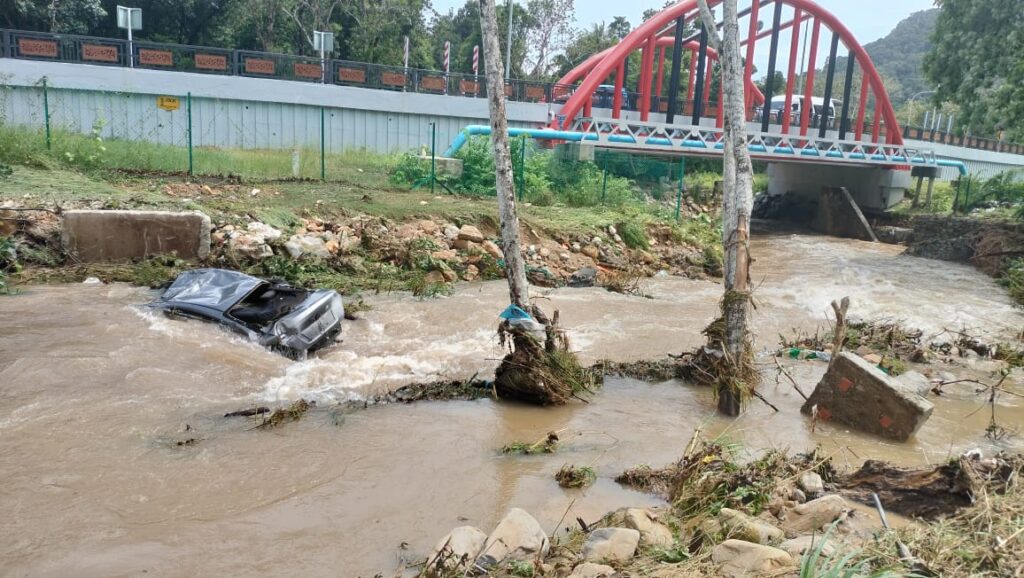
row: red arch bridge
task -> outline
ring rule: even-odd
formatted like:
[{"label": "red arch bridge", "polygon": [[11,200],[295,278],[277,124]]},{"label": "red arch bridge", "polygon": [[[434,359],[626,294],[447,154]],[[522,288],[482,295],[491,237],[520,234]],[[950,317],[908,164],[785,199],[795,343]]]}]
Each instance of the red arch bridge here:
[{"label": "red arch bridge", "polygon": [[[862,206],[885,209],[899,201],[910,182],[912,167],[916,176],[935,176],[941,166],[953,166],[966,173],[963,163],[936,159],[932,151],[905,147],[896,115],[885,87],[867,52],[840,20],[811,0],[755,0],[739,13],[744,74],[748,143],[753,158],[769,162],[770,191],[816,194],[825,186],[847,186]],[[546,130],[513,129],[511,134],[579,143],[581,147],[609,148],[641,153],[715,157],[723,153],[723,98],[716,53],[708,45],[708,33],[701,22],[697,0],[682,0],[650,18],[616,45],[587,59],[557,82],[562,91],[553,96],[562,107]],[[636,86],[626,86],[630,57],[638,53],[641,65]],[[763,90],[754,84],[754,73],[764,72]],[[488,127],[469,127],[467,134],[487,134]],[[755,72],[754,63],[767,60],[767,70]],[[461,135],[449,153],[457,149],[465,137]],[[722,0],[708,0],[713,10]]]}]

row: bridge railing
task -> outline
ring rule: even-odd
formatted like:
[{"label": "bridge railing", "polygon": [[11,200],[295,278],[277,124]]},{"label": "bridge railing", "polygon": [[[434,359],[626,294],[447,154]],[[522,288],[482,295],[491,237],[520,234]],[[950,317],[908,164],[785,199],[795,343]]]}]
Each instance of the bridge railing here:
[{"label": "bridge railing", "polygon": [[904,138],[924,141],[994,152],[1001,152],[1013,154],[1024,154],[1024,144],[1008,142],[994,139],[983,138],[967,135],[950,133],[919,127],[909,127],[904,127]]}]

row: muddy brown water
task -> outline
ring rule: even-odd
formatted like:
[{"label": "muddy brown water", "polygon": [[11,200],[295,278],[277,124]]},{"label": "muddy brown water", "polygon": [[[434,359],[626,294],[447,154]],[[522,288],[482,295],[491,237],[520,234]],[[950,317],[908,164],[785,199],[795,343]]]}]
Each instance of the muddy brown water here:
[{"label": "muddy brown water", "polygon": [[[803,450],[820,444],[842,464],[873,457],[907,463],[937,462],[968,448],[1022,450],[1019,437],[992,443],[983,436],[989,412],[968,385],[936,401],[935,414],[913,441],[897,445],[826,424],[813,431],[799,412],[800,398],[784,380],[778,385],[769,359],[764,392],[782,410],[779,414],[758,403],[736,422],[716,417],[709,390],[673,382],[657,385],[611,378],[592,403],[544,410],[486,400],[379,407],[349,413],[330,410],[332,403],[403,383],[491,371],[501,353],[493,331],[506,294],[501,282],[461,286],[453,297],[423,301],[403,295],[373,297],[374,309],[346,327],[345,342],[317,358],[294,364],[205,324],[169,320],[138,310],[153,293],[121,285],[38,287],[0,302],[0,574],[15,576],[176,576],[217,575],[390,576],[402,558],[421,558],[449,528],[467,523],[489,530],[511,506],[525,508],[553,531],[562,517],[593,520],[613,507],[656,504],[656,499],[618,486],[611,478],[640,462],[658,466],[676,459],[698,426],[709,436],[724,435],[752,452],[769,446]],[[897,317],[930,333],[965,328],[1009,338],[1024,326],[1024,316],[987,277],[964,266],[903,256],[897,247],[818,237],[779,235],[758,239],[754,248],[758,309],[754,317],[759,348],[775,349],[779,332],[819,326],[831,299],[849,294],[856,315]],[[640,359],[688,349],[700,343],[699,331],[714,317],[721,286],[708,282],[659,277],[648,283],[650,300],[591,289],[545,291],[547,307],[557,307],[583,359]],[[303,420],[273,431],[256,431],[248,419],[221,419],[222,413],[258,404],[276,406],[301,397],[317,400],[321,407]],[[500,456],[496,449],[513,440],[539,440],[550,430],[564,430],[562,450],[551,456]],[[600,479],[585,491],[562,491],[552,477],[564,463],[594,466]],[[1024,425],[1024,399],[1003,397],[996,414],[1004,426]],[[818,362],[791,362],[791,370],[808,392],[825,368]],[[982,360],[965,367],[938,367],[960,376],[988,379],[995,366]],[[1009,387],[1024,392],[1018,373]]]}]

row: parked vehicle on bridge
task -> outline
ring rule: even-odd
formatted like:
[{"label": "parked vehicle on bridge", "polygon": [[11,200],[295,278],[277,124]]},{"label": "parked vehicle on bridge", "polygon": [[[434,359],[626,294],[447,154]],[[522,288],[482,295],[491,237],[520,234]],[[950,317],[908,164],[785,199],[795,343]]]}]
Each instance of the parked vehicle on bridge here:
[{"label": "parked vehicle on bridge", "polygon": [[[593,98],[593,102],[592,106],[596,108],[613,108],[614,105],[615,85],[600,85],[595,91]],[[629,92],[623,88],[621,89],[622,105],[622,110],[628,110],[632,109],[632,104]]]},{"label": "parked vehicle on bridge", "polygon": [[[770,122],[777,124],[782,123],[785,106],[786,96],[780,95],[772,98],[770,105]],[[804,95],[793,95],[789,112],[791,124],[797,125],[801,121],[805,99]],[[810,126],[818,126],[824,111],[824,99],[820,97],[811,97],[812,109],[809,118]],[[835,99],[830,99],[830,103],[828,108],[829,122],[833,125],[842,104]],[[755,109],[755,120],[759,122],[763,119],[764,106],[760,106]]]},{"label": "parked vehicle on bridge", "polygon": [[336,291],[330,290],[311,291],[294,287],[282,282],[267,281],[235,271],[216,269],[198,269],[183,273],[149,306],[170,316],[198,319],[217,323],[262,345],[290,357],[303,358],[307,353],[333,343],[340,333],[345,315],[342,299]]}]

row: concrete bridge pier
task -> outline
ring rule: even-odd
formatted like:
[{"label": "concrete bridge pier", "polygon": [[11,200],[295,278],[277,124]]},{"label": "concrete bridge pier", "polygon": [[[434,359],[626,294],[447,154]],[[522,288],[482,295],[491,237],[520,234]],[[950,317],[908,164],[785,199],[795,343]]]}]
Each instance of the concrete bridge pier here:
[{"label": "concrete bridge pier", "polygon": [[769,163],[768,168],[769,183],[768,193],[774,195],[791,195],[810,202],[816,202],[824,189],[842,187],[848,190],[859,207],[870,212],[886,210],[901,202],[912,183],[910,171],[866,166],[841,166],[822,164]]}]

